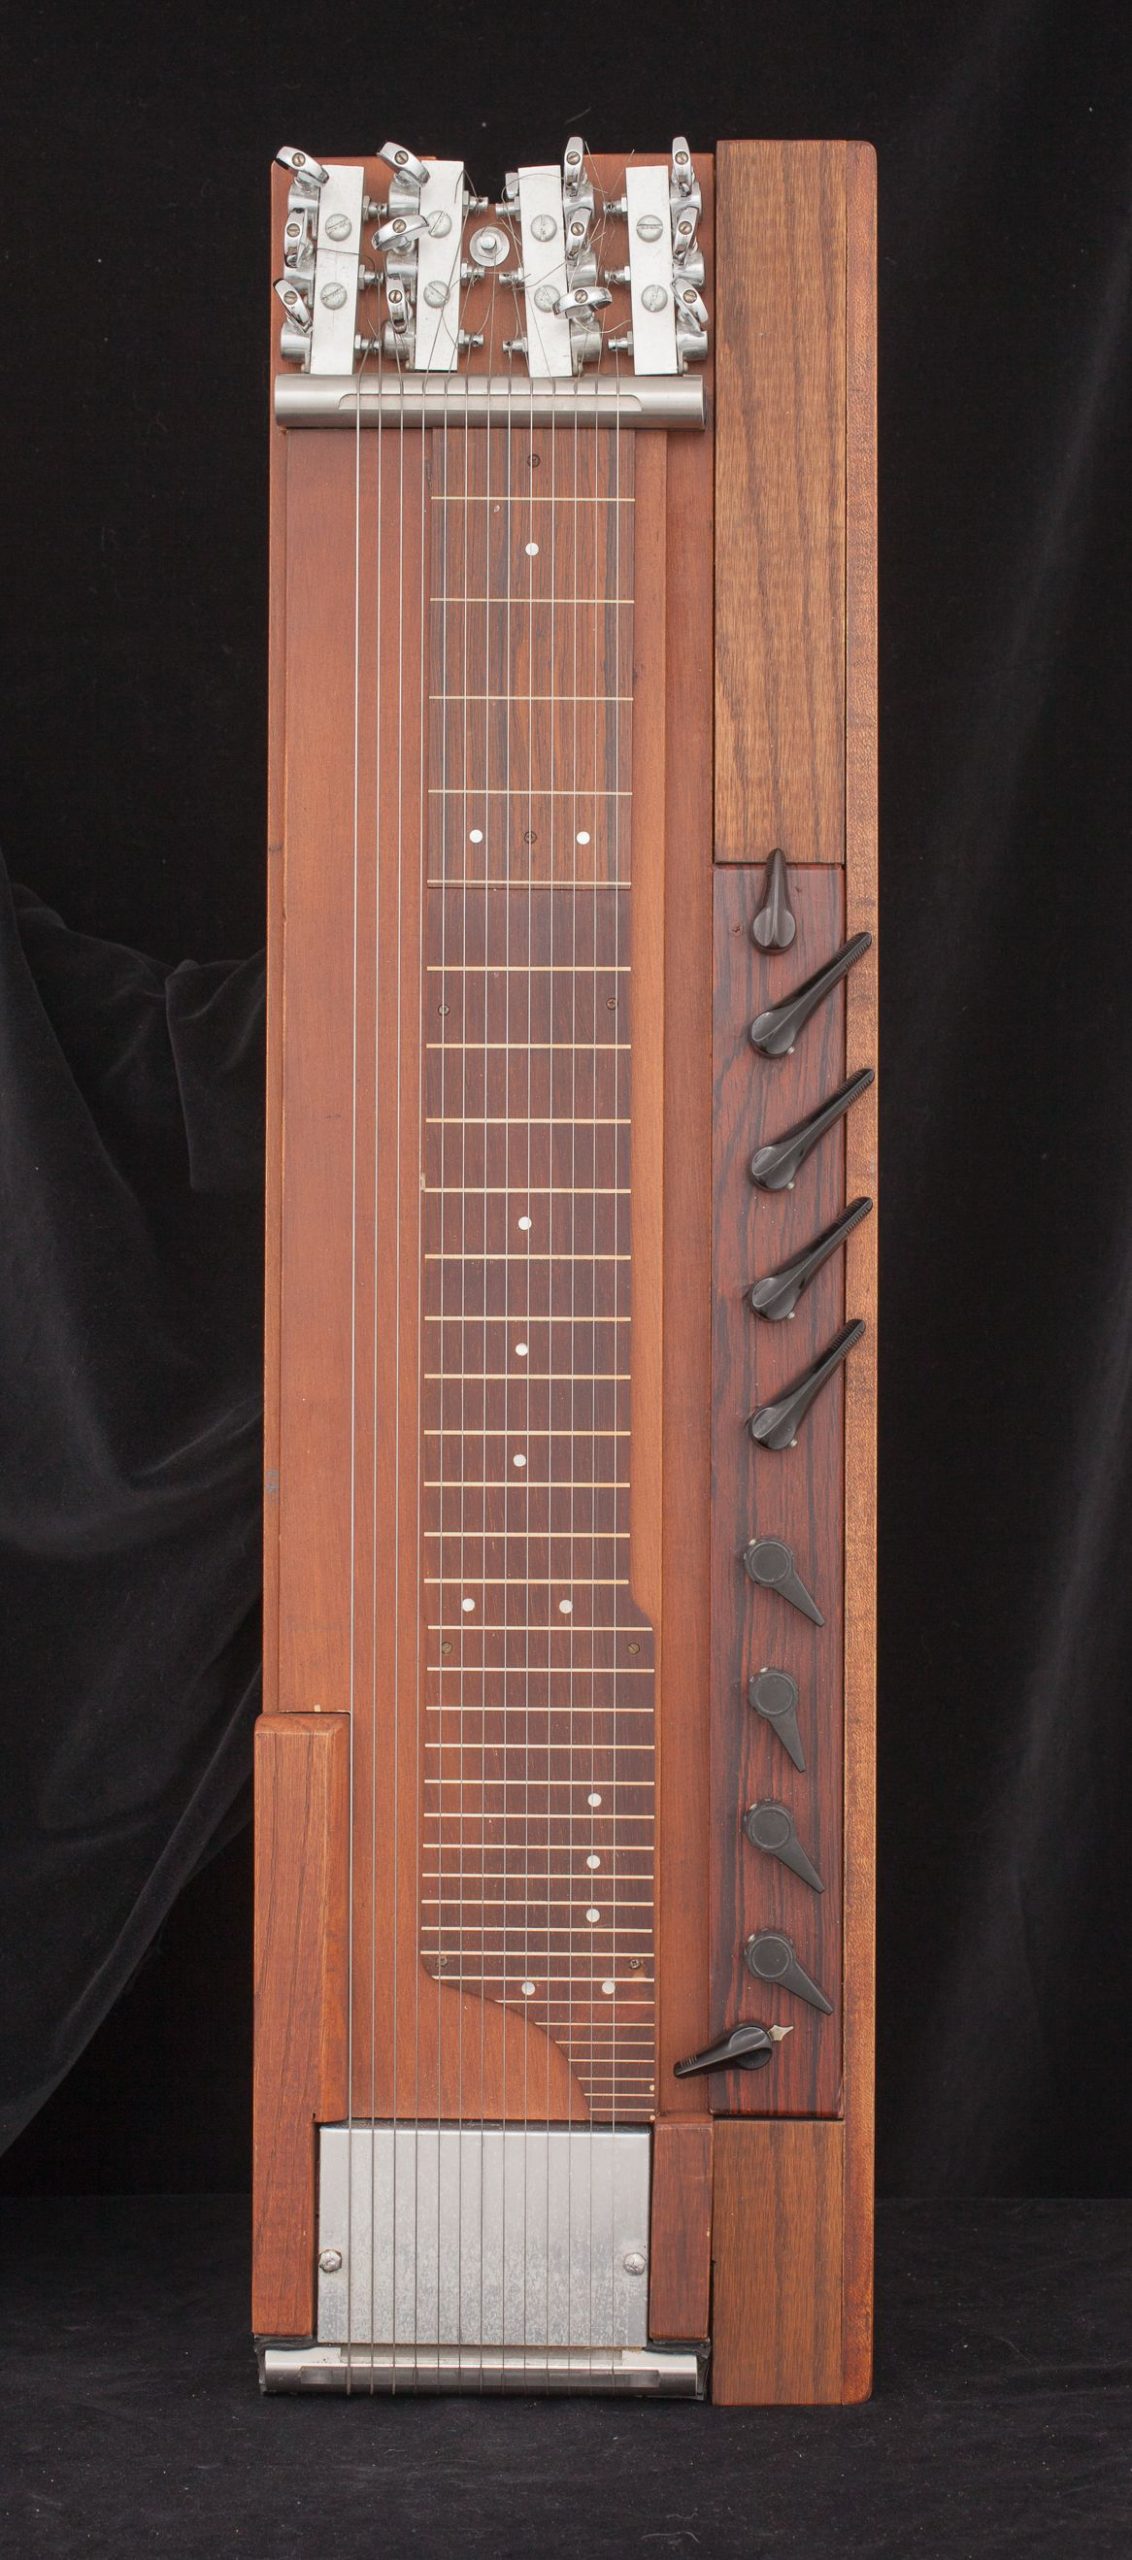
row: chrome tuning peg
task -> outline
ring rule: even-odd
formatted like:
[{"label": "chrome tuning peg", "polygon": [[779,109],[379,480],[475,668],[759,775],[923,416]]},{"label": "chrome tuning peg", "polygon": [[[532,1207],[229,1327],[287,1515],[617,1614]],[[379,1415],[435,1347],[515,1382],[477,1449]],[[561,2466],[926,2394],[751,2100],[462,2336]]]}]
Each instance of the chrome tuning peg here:
[{"label": "chrome tuning peg", "polygon": [[686,137],[679,135],[673,138],[671,149],[671,183],[673,194],[687,198],[697,186],[691,152]]},{"label": "chrome tuning peg", "polygon": [[418,189],[428,182],[430,173],[427,165],[405,147],[388,140],[379,147],[377,157],[386,163],[399,179],[411,181]]},{"label": "chrome tuning peg", "polygon": [[563,195],[567,202],[574,200],[581,189],[584,173],[584,142],[582,136],[570,136],[565,149],[563,163]]},{"label": "chrome tuning peg", "polygon": [[565,294],[557,296],[553,306],[557,312],[572,319],[584,319],[593,312],[610,304],[612,299],[610,291],[605,286],[589,285],[580,285],[572,288]]},{"label": "chrome tuning peg", "polygon": [[291,327],[305,334],[310,332],[312,324],[312,312],[310,304],[296,282],[291,277],[285,276],[275,281],[273,289],[283,306]]},{"label": "chrome tuning peg", "polygon": [[385,252],[407,244],[413,238],[428,230],[427,218],[422,214],[401,214],[392,216],[381,223],[373,234],[372,246],[376,251]]},{"label": "chrome tuning peg", "polygon": [[299,149],[284,147],[275,153],[276,161],[290,172],[294,179],[317,190],[328,182],[329,171],[314,158]]}]

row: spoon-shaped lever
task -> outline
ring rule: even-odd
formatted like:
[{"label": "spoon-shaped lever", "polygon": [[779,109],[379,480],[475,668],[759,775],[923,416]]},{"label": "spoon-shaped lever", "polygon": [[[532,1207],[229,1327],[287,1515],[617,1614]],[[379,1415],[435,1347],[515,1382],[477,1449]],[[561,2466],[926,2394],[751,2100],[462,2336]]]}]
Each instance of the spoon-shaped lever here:
[{"label": "spoon-shaped lever", "polygon": [[787,1807],[775,1800],[762,1800],[749,1807],[743,1817],[743,1830],[751,1844],[773,1857],[797,1875],[816,1892],[825,1892],[823,1880],[798,1839],[792,1815]]},{"label": "spoon-shaped lever", "polygon": [[750,927],[752,942],[766,950],[785,950],[793,943],[796,935],[796,921],[789,901],[787,863],[782,849],[774,849],[768,858],[763,901],[754,918]]},{"label": "spoon-shaped lever", "polygon": [[747,1427],[752,1440],[768,1449],[781,1452],[795,1445],[799,1428],[814,1401],[866,1330],[865,1319],[856,1319],[846,1324],[825,1351],[778,1399],[759,1408],[750,1416]]},{"label": "spoon-shaped lever", "polygon": [[770,1725],[796,1768],[803,1772],[806,1766],[797,1717],[799,1694],[798,1685],[790,1674],[771,1666],[765,1666],[747,1682],[748,1705]]},{"label": "spoon-shaped lever", "polygon": [[823,1614],[797,1573],[791,1548],[783,1541],[770,1537],[758,1537],[749,1541],[742,1554],[742,1563],[749,1577],[756,1586],[776,1591],[810,1621],[820,1627],[825,1623]]},{"label": "spoon-shaped lever", "polygon": [[773,2058],[777,2046],[793,2029],[777,2025],[767,2026],[753,2022],[735,2027],[699,2053],[677,2062],[673,2067],[675,2076],[681,2077],[722,2069],[756,2070],[765,2067]]},{"label": "spoon-shaped lever", "polygon": [[871,935],[864,931],[851,938],[829,961],[799,984],[792,993],[758,1015],[749,1026],[749,1038],[753,1047],[767,1058],[776,1058],[791,1053],[799,1034],[813,1013],[871,945]]},{"label": "spoon-shaped lever", "polygon": [[863,1196],[858,1198],[800,1254],[754,1283],[748,1293],[748,1301],[753,1311],[768,1320],[776,1322],[793,1316],[798,1300],[816,1273],[872,1209],[872,1200]]},{"label": "spoon-shaped lever", "polygon": [[751,1180],[762,1189],[775,1190],[792,1187],[798,1172],[813,1147],[874,1081],[874,1069],[863,1068],[805,1118],[782,1133],[779,1138],[759,1148],[750,1159]]},{"label": "spoon-shaped lever", "polygon": [[798,1961],[791,1938],[783,1933],[767,1929],[748,1937],[744,1947],[744,1957],[749,1970],[757,1979],[774,1983],[827,2014],[832,2014],[832,2004],[818,1985]]}]

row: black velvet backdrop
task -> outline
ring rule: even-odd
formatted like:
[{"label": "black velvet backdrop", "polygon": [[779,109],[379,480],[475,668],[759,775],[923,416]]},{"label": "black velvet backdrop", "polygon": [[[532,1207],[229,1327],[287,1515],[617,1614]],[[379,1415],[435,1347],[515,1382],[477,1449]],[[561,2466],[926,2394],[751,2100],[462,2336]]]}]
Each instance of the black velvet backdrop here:
[{"label": "black velvet backdrop", "polygon": [[[518,157],[555,156],[575,125],[599,148],[734,135],[867,135],[880,152],[881,522],[884,1174],[881,1581],[880,2177],[889,2190],[1128,2192],[1132,2171],[1128,1878],[1132,1863],[1132,866],[1128,682],[1131,27],[1125,6],[1006,0],[946,7],[825,0],[703,8],[512,5],[161,10],[124,0],[111,12],[28,11],[7,67],[4,125],[6,606],[0,830],[12,872],[82,930],[176,961],[253,954],[262,933],[267,165],[279,142],[348,153],[392,134],[468,161],[488,186]],[[236,1798],[247,1723],[250,1484],[244,1443],[202,1478],[198,1435],[246,1430],[255,1399],[256,1235],[243,1204],[189,1201],[184,1133],[130,1155],[128,1216],[113,1182],[77,1192],[45,1020],[104,1090],[113,1035],[34,993],[54,929],[25,915],[19,1001],[4,1033],[7,1211],[24,1241],[6,1263],[6,1348],[21,1425],[12,1490],[40,1468],[63,1520],[45,1583],[5,1502],[6,1703],[15,1787],[34,1788],[38,1702],[43,1747],[83,1768],[132,1763],[154,1836],[165,1823],[179,1875],[200,1856],[201,1755],[229,1753],[206,1801]],[[126,1998],[6,2164],[9,2184],[240,2185],[246,2172],[247,1847],[237,1840],[193,1881]],[[71,1434],[98,1401],[135,1438],[124,1464],[189,1466],[179,1550],[139,1543],[129,1602],[148,1630],[106,1688],[108,1586],[66,1540]],[[163,967],[137,977],[172,1130],[178,1026]],[[28,1392],[42,1251],[74,1336],[44,1347],[46,1392]],[[36,1964],[86,1903],[78,1875],[4,1962]]]}]

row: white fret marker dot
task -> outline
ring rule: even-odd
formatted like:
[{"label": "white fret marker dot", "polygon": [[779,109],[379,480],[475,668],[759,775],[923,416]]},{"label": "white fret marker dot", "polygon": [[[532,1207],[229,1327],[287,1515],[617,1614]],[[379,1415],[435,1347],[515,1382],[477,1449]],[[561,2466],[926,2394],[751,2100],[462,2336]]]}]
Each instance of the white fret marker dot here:
[{"label": "white fret marker dot", "polygon": [[582,830],[577,833],[576,838],[577,844],[582,846],[589,845],[591,838],[589,831]]},{"label": "white fret marker dot", "polygon": [[532,557],[537,556],[539,549],[539,544],[532,540],[525,545],[525,549],[527,556]]},{"label": "white fret marker dot", "polygon": [[520,1985],[521,1994],[525,1998],[530,1998],[534,1996],[536,1991],[536,1985],[534,1981],[528,1978],[523,1980]]},{"label": "white fret marker dot", "polygon": [[526,1232],[531,1230],[532,1224],[532,1218],[528,1215],[521,1215],[518,1221],[519,1230]]},{"label": "white fret marker dot", "polygon": [[597,1870],[601,1864],[601,1859],[597,1854],[592,1853],[587,1856],[586,1861],[587,1868],[591,1870]]},{"label": "white fret marker dot", "polygon": [[591,1808],[597,1808],[601,1806],[602,1802],[602,1797],[600,1793],[592,1792],[587,1795],[587,1805]]},{"label": "white fret marker dot", "polygon": [[525,1469],[527,1462],[525,1456],[517,1453],[513,1458],[512,1464],[518,1469]]},{"label": "white fret marker dot", "polygon": [[572,1600],[564,1599],[558,1603],[560,1613],[566,1616],[572,1614],[573,1608]]},{"label": "white fret marker dot", "polygon": [[616,1986],[614,1980],[607,1979],[602,1982],[601,1988],[604,1996],[612,1996],[615,1992]]},{"label": "white fret marker dot", "polygon": [[470,1597],[466,1597],[462,1599],[461,1606],[463,1612],[468,1613],[473,1612],[475,1608],[475,1601]]},{"label": "white fret marker dot", "polygon": [[483,830],[478,828],[474,828],[469,831],[469,841],[474,844],[480,844],[484,841]]},{"label": "white fret marker dot", "polygon": [[591,1905],[586,1909],[585,1916],[587,1924],[592,1925],[596,1925],[600,1919],[600,1912],[598,1907]]},{"label": "white fret marker dot", "polygon": [[520,1358],[526,1358],[528,1355],[528,1346],[526,1342],[521,1342],[515,1345],[516,1356]]}]

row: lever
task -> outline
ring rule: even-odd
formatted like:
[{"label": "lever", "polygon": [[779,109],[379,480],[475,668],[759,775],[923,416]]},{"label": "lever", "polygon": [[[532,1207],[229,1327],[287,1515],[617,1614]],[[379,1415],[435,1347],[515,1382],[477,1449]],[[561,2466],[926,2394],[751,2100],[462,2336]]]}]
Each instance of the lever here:
[{"label": "lever", "polygon": [[775,1590],[814,1624],[821,1626],[825,1623],[823,1615],[796,1572],[792,1550],[782,1541],[771,1538],[751,1539],[743,1552],[742,1561],[750,1579],[759,1587]]},{"label": "lever", "polygon": [[749,1161],[751,1180],[761,1188],[774,1191],[792,1187],[798,1171],[813,1147],[874,1081],[874,1070],[864,1067],[804,1119],[783,1132],[779,1138],[759,1148]]},{"label": "lever", "polygon": [[785,950],[793,943],[796,935],[796,920],[789,902],[787,863],[782,849],[774,849],[768,857],[763,901],[752,922],[750,930],[753,943],[766,950]]},{"label": "lever", "polygon": [[736,2026],[702,2051],[676,2063],[673,2067],[675,2076],[680,2077],[721,2069],[757,2070],[765,2067],[772,2059],[777,2046],[793,2029],[777,2025],[766,2026],[754,2022]]},{"label": "lever", "polygon": [[771,1322],[793,1317],[798,1299],[816,1273],[873,1207],[871,1198],[859,1197],[799,1255],[754,1283],[748,1293],[748,1301],[753,1311]]},{"label": "lever", "polygon": [[847,942],[830,961],[814,972],[778,1003],[758,1015],[750,1024],[749,1035],[752,1046],[765,1057],[776,1058],[792,1052],[798,1035],[814,1012],[871,945],[872,935],[864,930]]},{"label": "lever", "polygon": [[792,1815],[787,1807],[774,1800],[762,1800],[748,1808],[743,1817],[743,1830],[751,1844],[777,1859],[818,1893],[825,1892],[824,1882],[798,1840]]},{"label": "lever", "polygon": [[748,1683],[747,1696],[749,1706],[771,1725],[796,1768],[804,1773],[805,1761],[797,1719],[798,1687],[791,1674],[765,1666]]},{"label": "lever", "polygon": [[778,1399],[759,1408],[750,1416],[747,1427],[753,1441],[771,1450],[782,1451],[795,1446],[800,1425],[818,1395],[866,1330],[865,1319],[855,1319],[846,1324],[825,1351]]},{"label": "lever", "polygon": [[799,1997],[826,2014],[832,2014],[832,2004],[797,1959],[791,1939],[783,1933],[772,1930],[764,1930],[751,1936],[745,1943],[744,1956],[748,1968],[757,1979],[775,1984]]}]

